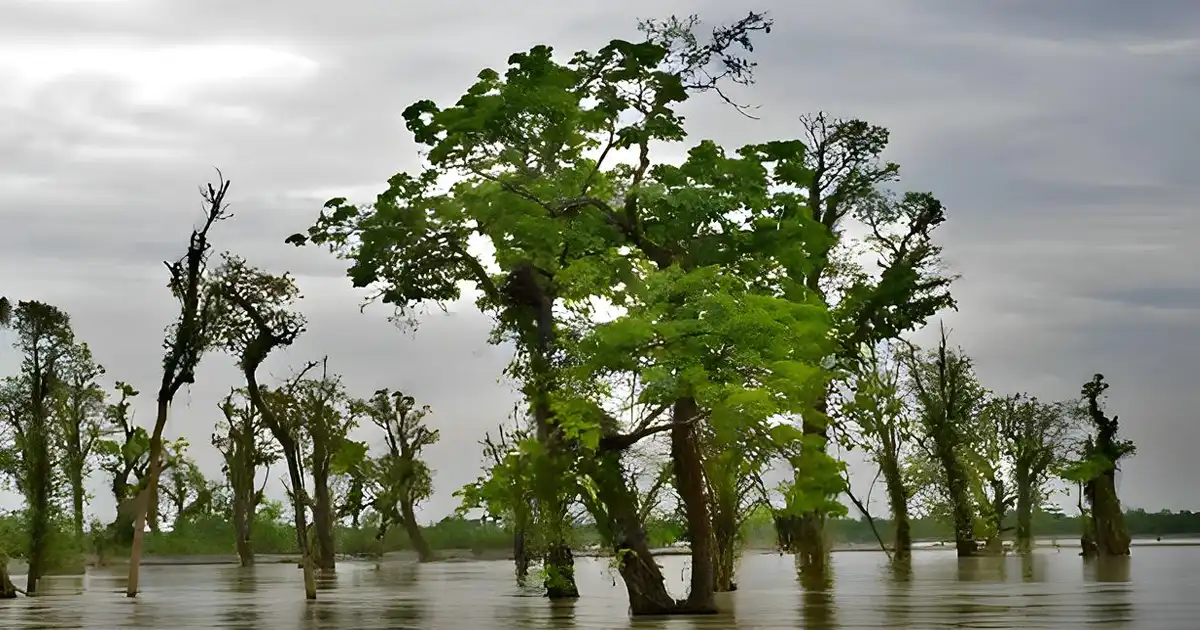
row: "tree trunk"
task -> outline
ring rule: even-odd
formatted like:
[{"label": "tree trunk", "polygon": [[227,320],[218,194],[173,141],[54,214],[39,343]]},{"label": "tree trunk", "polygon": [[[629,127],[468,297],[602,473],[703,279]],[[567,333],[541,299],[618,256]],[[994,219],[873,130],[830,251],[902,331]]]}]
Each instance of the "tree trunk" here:
[{"label": "tree trunk", "polygon": [[974,516],[967,489],[967,480],[952,447],[941,440],[935,446],[946,480],[952,506],[957,557],[968,557],[976,555],[978,550],[974,534]]},{"label": "tree trunk", "polygon": [[715,592],[731,592],[737,590],[737,586],[734,581],[738,551],[737,547],[738,543],[736,519],[731,510],[721,509],[714,516],[713,536],[715,544],[713,566]]},{"label": "tree trunk", "polygon": [[[333,527],[334,523],[332,497],[328,484],[328,475],[322,471],[314,471],[313,479],[314,485],[313,526],[315,530],[318,554],[316,561],[317,567],[323,571],[334,571],[336,566],[335,547]],[[314,460],[317,459],[314,452]]]},{"label": "tree trunk", "polygon": [[170,400],[160,393],[157,403],[155,426],[149,441],[149,450],[148,475],[146,487],[134,501],[135,513],[126,593],[127,597],[136,597],[139,588],[140,564],[144,534],[150,499],[157,498],[158,479],[162,469],[162,434],[168,419]]},{"label": "tree trunk", "polygon": [[[789,521],[795,529],[790,534],[794,552],[798,554],[798,559],[802,566],[814,566],[819,573],[827,555],[826,542],[824,532],[824,514],[815,510],[801,515],[798,521]],[[814,436],[820,438],[821,449],[825,450],[828,439],[826,426],[803,420],[802,429],[804,436]],[[828,414],[828,391],[818,399],[814,410],[821,416]]]},{"label": "tree trunk", "polygon": [[524,585],[528,572],[530,561],[526,547],[526,536],[524,526],[519,525],[514,529],[513,550],[516,579],[519,585]]},{"label": "tree trunk", "polygon": [[1017,497],[1016,504],[1017,516],[1016,535],[1018,552],[1023,554],[1030,553],[1033,548],[1032,517],[1033,505],[1033,490],[1030,473],[1026,467],[1019,464],[1015,472],[1016,489]]},{"label": "tree trunk", "polygon": [[313,600],[317,599],[312,553],[308,540],[308,528],[303,489],[303,478],[300,471],[299,464],[294,455],[295,444],[282,444],[285,452],[285,457],[289,472],[289,478],[293,491],[293,509],[297,538],[298,548],[301,555],[305,593],[306,599]]},{"label": "tree trunk", "polygon": [[17,597],[17,591],[15,586],[12,582],[7,567],[8,560],[7,556],[0,554],[0,599],[13,599]]},{"label": "tree trunk", "polygon": [[1099,556],[1130,556],[1130,539],[1115,487],[1115,471],[1109,471],[1095,480],[1091,508],[1094,527],[1096,550]]},{"label": "tree trunk", "polygon": [[[52,470],[49,458],[44,412],[34,409],[34,422],[40,422],[42,426],[30,431],[31,436],[37,435],[36,443],[29,446],[35,453],[31,480],[29,513],[30,523],[30,548],[26,591],[29,596],[35,594],[39,580],[45,572],[45,555],[47,550],[50,525],[50,485]],[[40,420],[36,417],[39,413],[43,414]]]},{"label": "tree trunk", "polygon": [[544,563],[547,569],[547,575],[544,582],[547,597],[552,600],[569,599],[575,599],[580,596],[575,578],[575,570],[573,554],[569,546],[560,535],[550,545],[545,554]]},{"label": "tree trunk", "polygon": [[889,455],[883,458],[881,469],[888,495],[889,503],[895,528],[895,539],[893,545],[894,559],[903,561],[910,558],[912,545],[910,520],[908,512],[908,490],[905,486],[899,464],[896,458]]},{"label": "tree trunk", "polygon": [[82,539],[84,535],[84,511],[85,493],[82,476],[72,473],[71,478],[72,507],[74,531],[77,538]]},{"label": "tree trunk", "polygon": [[638,516],[636,498],[628,484],[622,469],[620,452],[608,452],[600,455],[590,464],[584,462],[584,470],[595,484],[597,500],[603,507],[603,513],[592,512],[603,532],[607,533],[616,555],[615,562],[625,584],[632,615],[662,615],[680,612],[680,605],[669,594],[660,568],[650,552],[644,527]]},{"label": "tree trunk", "polygon": [[412,545],[418,556],[419,562],[432,562],[435,558],[434,553],[425,539],[417,521],[411,504],[404,502],[400,507],[405,530]]},{"label": "tree trunk", "polygon": [[[713,536],[705,486],[703,463],[699,451],[693,425],[681,424],[671,428],[671,454],[676,480],[676,484],[683,507],[688,528],[691,550],[691,570],[690,589],[685,605],[692,613],[715,613],[713,556],[712,552]],[[688,422],[698,417],[699,409],[694,398],[681,398],[674,403],[673,418],[676,423]]]},{"label": "tree trunk", "polygon": [[252,517],[250,505],[243,494],[235,490],[235,495],[233,499],[233,515],[235,531],[237,554],[238,552],[241,567],[249,567],[254,565],[255,559],[251,541],[251,535]]}]

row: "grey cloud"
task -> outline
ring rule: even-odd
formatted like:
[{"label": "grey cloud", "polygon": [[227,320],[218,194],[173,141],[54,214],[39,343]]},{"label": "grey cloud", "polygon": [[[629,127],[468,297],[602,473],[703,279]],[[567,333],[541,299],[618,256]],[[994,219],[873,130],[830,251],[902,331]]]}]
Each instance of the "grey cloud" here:
[{"label": "grey cloud", "polygon": [[[453,3],[405,6],[381,0],[344,5],[310,2],[128,1],[101,10],[28,2],[6,5],[0,38],[5,44],[182,46],[217,42],[275,47],[318,64],[311,76],[219,81],[181,105],[136,101],[127,82],[93,75],[64,77],[32,94],[0,82],[0,291],[55,302],[67,309],[110,373],[143,389],[138,418],[149,423],[161,352],[159,334],[174,315],[160,261],[180,256],[200,207],[196,189],[220,167],[230,179],[234,219],[214,230],[215,247],[240,252],[258,266],[297,273],[311,326],[300,342],[268,367],[274,377],[325,353],[357,396],[381,387],[402,388],[431,405],[444,441],[431,453],[439,490],[423,517],[438,518],[455,505],[449,493],[478,474],[477,438],[511,412],[517,394],[499,379],[510,350],[485,345],[488,320],[464,304],[455,315],[430,314],[416,334],[401,333],[386,322],[386,308],[357,309],[363,294],[350,289],[344,263],[317,249],[286,246],[281,239],[311,223],[325,197],[341,194],[369,201],[393,173],[415,167],[419,157],[400,120],[401,109],[420,98],[452,103],[483,66],[501,68],[510,53],[544,42],[564,53],[633,34],[637,18],[696,11],[711,21],[737,18],[749,7],[675,1],[651,6],[629,0],[583,5],[557,2]],[[985,384],[999,391],[1030,391],[1046,398],[1070,398],[1094,371],[1106,372],[1114,383],[1111,402],[1143,451],[1126,469],[1122,489],[1145,507],[1197,507],[1200,491],[1170,480],[1200,471],[1182,447],[1195,405],[1186,375],[1197,373],[1197,326],[1183,306],[1195,301],[1197,257],[1191,236],[1199,229],[1191,138],[1198,136],[1195,51],[1171,42],[1194,34],[1200,7],[1191,2],[1125,2],[987,3],[850,0],[837,3],[765,1],[778,26],[758,47],[759,83],[736,94],[760,107],[754,122],[705,97],[686,105],[694,136],[735,144],[800,134],[796,115],[819,109],[884,124],[892,130],[891,158],[901,162],[904,188],[934,191],[947,204],[946,259],[964,277],[956,288],[961,311],[944,315],[953,338],[975,357]],[[168,432],[188,436],[207,474],[219,474],[218,460],[208,444],[217,398],[238,382],[231,358],[215,353],[206,359],[197,384],[177,405]],[[869,470],[855,463],[855,482],[869,483]],[[99,484],[97,511],[112,511]],[[0,352],[0,368],[11,369],[11,358]]]}]

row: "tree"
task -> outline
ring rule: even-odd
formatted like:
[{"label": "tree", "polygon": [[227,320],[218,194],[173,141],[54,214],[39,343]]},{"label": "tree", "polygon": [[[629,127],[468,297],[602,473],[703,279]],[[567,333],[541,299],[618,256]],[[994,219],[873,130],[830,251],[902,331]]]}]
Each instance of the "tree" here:
[{"label": "tree", "polygon": [[481,442],[484,458],[484,474],[454,493],[461,501],[457,514],[462,515],[471,510],[482,509],[488,517],[504,522],[513,531],[513,551],[516,581],[524,586],[531,563],[528,542],[532,525],[534,499],[528,458],[522,455],[519,447],[530,439],[528,431],[520,427],[507,429],[502,425],[497,428],[495,439],[489,432]]},{"label": "tree", "polygon": [[[125,382],[117,381],[116,387],[119,397],[116,403],[107,405],[105,411],[105,424],[110,428],[104,436],[116,435],[120,440],[103,437],[94,444],[101,469],[110,475],[110,486],[117,508],[117,515],[111,526],[111,536],[116,540],[127,544],[132,541],[135,516],[133,502],[148,479],[149,436],[145,429],[135,424],[132,409],[132,399],[140,393]],[[131,475],[135,483],[129,483]]]},{"label": "tree", "polygon": [[264,488],[256,488],[256,480],[260,467],[267,476],[270,465],[278,460],[279,452],[272,442],[260,415],[244,389],[233,389],[220,404],[223,419],[219,421],[212,437],[212,443],[222,455],[224,463],[222,469],[231,493],[231,507],[239,559],[242,566],[251,566],[255,563],[252,542],[252,530],[258,505],[264,501]]},{"label": "tree", "polygon": [[347,433],[357,425],[357,415],[338,377],[328,372],[328,358],[322,361],[322,373],[319,379],[302,379],[296,382],[293,395],[299,432],[304,438],[299,443],[306,456],[307,470],[313,481],[312,511],[317,551],[316,560],[318,568],[324,571],[334,571],[336,561],[334,540],[335,508],[330,482],[334,460],[347,440]]},{"label": "tree", "polygon": [[1054,469],[1066,458],[1074,428],[1077,407],[1065,402],[1045,403],[1025,393],[992,399],[985,410],[995,417],[997,426],[1003,440],[1007,455],[1012,464],[1017,517],[1016,532],[1018,550],[1025,554],[1032,551],[1034,534],[1032,527],[1034,507],[1042,505],[1045,497],[1045,487]]},{"label": "tree", "polygon": [[1089,509],[1085,519],[1085,530],[1081,541],[1084,556],[1124,556],[1130,554],[1130,538],[1116,488],[1116,476],[1121,460],[1136,453],[1136,447],[1132,442],[1118,438],[1118,416],[1108,417],[1103,408],[1102,397],[1109,387],[1102,374],[1097,374],[1080,390],[1087,416],[1095,432],[1085,440],[1078,459],[1067,466],[1064,476],[1083,485],[1083,496]]},{"label": "tree", "polygon": [[372,473],[373,496],[372,507],[380,516],[380,530],[377,538],[382,539],[388,528],[395,525],[403,527],[421,562],[434,560],[434,554],[422,534],[415,516],[415,506],[433,495],[432,471],[421,458],[423,449],[439,441],[439,431],[426,427],[425,420],[430,407],[416,407],[415,399],[402,393],[381,389],[362,405],[362,411],[383,431],[387,451],[373,462]]},{"label": "tree", "polygon": [[57,307],[37,301],[20,301],[12,312],[12,324],[18,335],[15,347],[22,355],[19,375],[6,379],[3,396],[7,423],[13,435],[15,451],[10,468],[18,489],[25,497],[29,539],[27,593],[31,595],[36,593],[39,580],[46,571],[46,559],[54,507],[55,472],[54,461],[59,456],[53,415],[54,395],[61,384],[62,372],[75,342],[69,316]]},{"label": "tree", "polygon": [[179,313],[176,321],[167,329],[164,345],[163,371],[157,394],[156,420],[148,444],[148,480],[144,490],[135,503],[135,517],[126,595],[134,598],[138,592],[142,544],[147,520],[156,524],[158,502],[157,485],[163,466],[163,433],[175,395],[184,386],[194,382],[194,375],[204,353],[211,343],[211,334],[215,323],[216,301],[211,293],[204,290],[211,245],[207,237],[214,223],[229,217],[224,200],[230,183],[218,173],[218,185],[210,184],[201,192],[205,208],[202,227],[192,229],[186,253],[177,261],[164,263],[169,271],[169,288],[179,304]]},{"label": "tree", "polygon": [[105,422],[106,394],[96,379],[105,373],[104,368],[95,361],[86,343],[72,345],[65,359],[61,377],[62,385],[56,392],[54,407],[58,433],[62,436],[64,451],[60,464],[70,486],[73,519],[75,535],[82,539],[84,532],[84,514],[85,494],[84,481],[92,471],[94,446],[108,428]]},{"label": "tree", "polygon": [[[829,419],[836,406],[837,381],[852,381],[862,371],[866,350],[922,326],[935,312],[955,304],[948,291],[953,278],[940,272],[940,248],[932,240],[932,231],[945,220],[942,204],[929,193],[910,192],[897,196],[880,188],[898,177],[899,165],[879,159],[889,142],[889,130],[860,120],[833,118],[822,112],[801,117],[807,147],[802,166],[810,173],[803,187],[803,202],[825,237],[815,241],[811,255],[816,262],[793,278],[828,305],[833,313],[840,378],[835,380],[803,424],[804,433],[814,439],[808,457],[822,457],[828,438]],[[784,520],[802,565],[821,565],[824,561],[823,512],[818,508],[803,514],[798,520]],[[876,273],[870,275],[850,260],[863,249],[878,256]],[[868,235],[863,242],[847,241],[843,224],[848,218],[868,228]]]},{"label": "tree", "polygon": [[908,385],[916,400],[927,453],[937,464],[952,512],[957,553],[961,557],[974,555],[977,550],[975,539],[975,511],[971,493],[971,478],[963,452],[968,442],[963,430],[971,423],[983,400],[984,392],[975,377],[971,361],[961,350],[948,348],[946,332],[943,326],[938,348],[924,353],[913,347],[904,356],[909,378]]},{"label": "tree", "polygon": [[166,482],[162,488],[162,495],[170,505],[173,518],[172,526],[174,530],[192,518],[208,513],[211,509],[213,501],[213,489],[195,462],[186,455],[187,445],[186,441],[180,440],[171,444],[169,458],[171,465],[166,475]]},{"label": "tree", "polygon": [[290,346],[304,330],[305,318],[292,310],[292,305],[301,296],[290,274],[275,276],[250,266],[240,257],[225,255],[222,265],[214,274],[212,285],[221,298],[215,338],[236,357],[246,382],[246,395],[279,445],[288,468],[294,520],[303,568],[306,599],[316,599],[313,559],[309,544],[306,508],[310,503],[304,481],[302,445],[300,441],[300,414],[295,396],[299,383],[315,363],[310,363],[283,387],[273,390],[263,389],[258,380],[258,370],[272,351]]},{"label": "tree", "polygon": [[856,387],[853,399],[843,409],[844,417],[858,428],[858,437],[851,443],[861,447],[876,464],[883,478],[894,527],[893,546],[895,560],[906,561],[911,555],[912,538],[909,508],[913,490],[905,479],[904,462],[912,440],[913,422],[904,396],[901,369],[898,358],[884,343],[880,348],[872,348],[855,380]]}]

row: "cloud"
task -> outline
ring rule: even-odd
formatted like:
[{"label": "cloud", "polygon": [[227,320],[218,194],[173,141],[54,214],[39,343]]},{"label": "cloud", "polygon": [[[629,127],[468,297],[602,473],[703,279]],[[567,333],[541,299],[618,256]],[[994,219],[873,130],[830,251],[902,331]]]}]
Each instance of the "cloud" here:
[{"label": "cloud", "polygon": [[[189,228],[200,215],[196,187],[222,170],[230,179],[234,219],[215,228],[214,241],[262,266],[297,273],[311,329],[294,348],[268,366],[273,376],[325,353],[357,395],[382,387],[401,388],[432,406],[444,441],[432,452],[438,491],[421,516],[436,519],[455,506],[450,493],[478,473],[477,438],[507,415],[517,397],[509,384],[498,382],[508,350],[485,345],[488,320],[465,306],[452,315],[430,315],[415,334],[402,333],[386,322],[386,309],[357,310],[362,297],[343,277],[344,265],[320,250],[285,247],[282,238],[309,225],[327,196],[373,197],[391,174],[415,167],[418,156],[399,119],[402,108],[421,97],[452,103],[484,66],[501,67],[510,53],[547,42],[563,53],[634,35],[637,18],[696,12],[713,21],[737,18],[746,10],[716,3],[610,1],[603,3],[454,1],[412,6],[381,0],[344,5],[306,1],[63,2],[9,2],[0,29],[0,266],[0,292],[45,300],[64,306],[111,375],[145,391],[137,405],[142,423],[152,419],[162,328],[174,317],[161,262],[182,255]],[[1200,474],[1200,465],[1180,446],[1200,438],[1200,425],[1189,415],[1198,402],[1186,377],[1197,372],[1196,251],[1191,238],[1200,228],[1191,140],[1200,134],[1193,112],[1200,93],[1194,40],[1200,7],[1189,0],[1130,3],[1117,0],[985,3],[851,0],[836,3],[764,1],[778,27],[758,45],[759,84],[736,91],[738,98],[758,105],[756,122],[706,98],[686,107],[693,135],[733,145],[800,134],[797,115],[818,109],[867,119],[893,130],[889,157],[901,163],[904,187],[934,191],[947,205],[946,258],[963,279],[955,287],[960,312],[945,315],[955,340],[974,356],[986,384],[1002,392],[1027,390],[1047,398],[1072,397],[1092,372],[1104,372],[1113,383],[1111,403],[1142,450],[1125,468],[1122,489],[1130,502],[1150,508],[1196,508],[1200,490],[1180,480]],[[219,475],[218,459],[208,444],[217,398],[238,382],[230,358],[207,356],[195,387],[177,403],[168,432],[188,436],[206,474]],[[97,511],[108,516],[112,504],[96,480]],[[855,482],[869,483],[870,471],[856,465]],[[12,353],[2,353],[0,368],[12,369]]]}]

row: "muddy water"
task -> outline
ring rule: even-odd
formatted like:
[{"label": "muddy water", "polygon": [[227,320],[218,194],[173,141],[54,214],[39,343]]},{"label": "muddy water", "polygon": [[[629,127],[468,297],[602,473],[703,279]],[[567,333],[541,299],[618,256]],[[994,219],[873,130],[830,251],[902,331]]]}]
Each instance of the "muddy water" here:
[{"label": "muddy water", "polygon": [[[917,551],[909,572],[890,570],[882,554],[871,552],[835,553],[830,575],[799,582],[791,557],[752,555],[742,560],[739,591],[722,597],[722,615],[687,619],[628,619],[623,590],[603,560],[579,559],[578,577],[584,597],[574,604],[554,605],[513,585],[511,562],[449,562],[419,566],[404,562],[342,563],[336,576],[322,581],[318,602],[304,602],[299,570],[294,565],[266,564],[247,570],[229,566],[151,566],[143,569],[143,593],[136,601],[125,598],[122,572],[97,570],[82,577],[46,579],[44,597],[0,602],[0,628],[172,629],[225,628],[297,630],[307,628],[366,630],[378,628],[512,629],[537,628],[750,628],[863,629],[1008,628],[1194,630],[1200,627],[1200,547],[1142,547],[1129,559],[1086,565],[1072,550],[1044,550],[1029,558],[1010,557],[957,560],[950,551]],[[660,558],[673,590],[680,591],[686,571],[683,557]]]}]

